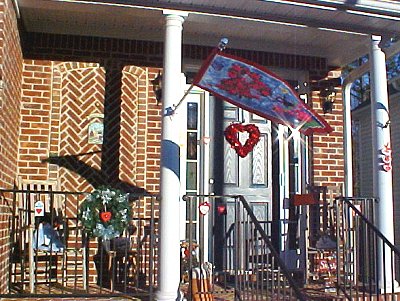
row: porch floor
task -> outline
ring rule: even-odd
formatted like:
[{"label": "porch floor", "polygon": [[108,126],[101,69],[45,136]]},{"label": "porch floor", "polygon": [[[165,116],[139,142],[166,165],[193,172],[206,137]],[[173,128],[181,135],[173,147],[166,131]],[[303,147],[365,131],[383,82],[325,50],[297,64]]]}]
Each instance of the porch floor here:
[{"label": "porch floor", "polygon": [[[30,297],[28,292],[25,291],[23,295],[6,297],[0,298],[0,300],[8,301],[19,300],[37,301],[41,300],[52,301],[57,301],[104,300],[124,300],[147,301],[151,301],[147,295],[146,291],[138,291],[138,289],[132,289],[126,288],[125,293],[122,293],[122,290],[118,291],[118,286],[113,293],[109,288],[100,287],[94,284],[89,285],[88,293],[83,290],[62,286],[56,283],[52,283],[49,289],[49,284],[41,283],[36,285],[36,289],[35,296]],[[341,301],[346,299],[342,296],[338,296],[336,292],[326,292],[322,286],[312,285],[308,285],[302,289],[303,293],[307,295],[307,300]],[[213,296],[215,301],[234,301],[234,288],[225,289],[217,285],[213,285]],[[181,284],[181,290],[186,296],[189,288],[187,283],[185,284]],[[244,300],[251,297],[251,292],[248,295]],[[269,300],[276,300],[268,296]],[[89,294],[93,294],[93,296],[86,296]],[[281,299],[278,296],[276,301]],[[63,295],[62,297],[56,295]]]},{"label": "porch floor", "polygon": [[[139,301],[142,299],[138,299],[127,296],[122,296],[124,297],[106,297],[86,298],[74,298],[70,297],[60,298],[44,298],[48,301],[67,301],[84,300],[93,301],[98,300],[102,301],[102,300],[106,301],[111,300],[135,300]],[[29,298],[26,297],[22,298],[0,298],[0,300],[9,301],[18,301],[22,299],[24,300],[31,301],[43,301],[44,297],[42,298]]]},{"label": "porch floor", "polygon": [[[97,285],[89,285],[88,292],[78,289],[74,289],[70,287],[64,287],[56,283],[51,284],[50,289],[48,284],[41,283],[36,285],[35,297],[29,297],[29,292],[19,293],[14,291],[13,294],[19,294],[19,296],[7,297],[0,297],[1,301],[25,300],[32,301],[38,300],[55,301],[62,301],[99,300],[103,301],[114,300],[125,300],[146,301],[150,301],[144,292],[135,291],[135,293],[131,292],[127,289],[128,293],[122,293],[116,289],[113,293],[109,288],[100,287]],[[84,295],[88,295],[93,293],[93,296],[81,296]],[[139,295],[144,297],[133,297]]]},{"label": "porch floor", "polygon": [[[65,286],[63,289],[61,286],[52,284],[50,294],[48,285],[44,284],[38,284],[35,297],[31,297],[27,294],[13,297],[0,297],[0,301],[15,301],[19,300],[36,301],[66,301],[101,300],[99,301],[118,300],[149,301],[151,301],[148,296],[133,297],[134,293],[130,293],[124,294],[117,291],[112,292],[109,288],[101,288],[96,285],[89,286],[89,292],[95,296],[79,296],[79,294],[83,295],[85,291],[71,291],[67,292]],[[312,301],[312,300],[329,301],[342,301],[347,299],[343,296],[338,296],[336,292],[326,292],[323,287],[315,285],[308,285],[302,289],[303,293],[307,295],[307,300]],[[213,296],[215,301],[234,301],[234,289],[226,290],[216,285],[215,284]],[[185,285],[180,289],[184,292],[187,292],[188,287]],[[362,297],[355,298],[352,300],[366,300]],[[268,300],[280,300],[280,298],[275,299],[270,296]],[[388,301],[394,299],[390,296],[386,296]],[[58,294],[64,294],[63,297],[54,296]],[[395,299],[399,298],[400,294],[396,294]],[[370,300],[378,300],[375,296]],[[136,296],[140,295],[140,292],[136,292]]]}]

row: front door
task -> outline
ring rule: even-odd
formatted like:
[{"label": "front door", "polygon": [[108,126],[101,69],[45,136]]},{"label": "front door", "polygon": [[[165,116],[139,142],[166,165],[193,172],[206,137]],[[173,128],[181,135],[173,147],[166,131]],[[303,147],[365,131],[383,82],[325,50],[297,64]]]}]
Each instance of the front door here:
[{"label": "front door", "polygon": [[[243,195],[252,208],[258,220],[261,222],[271,221],[272,176],[271,175],[272,170],[271,157],[271,122],[254,114],[239,108],[228,103],[224,102],[223,115],[223,128],[226,129],[231,123],[255,124],[259,129],[261,134],[260,139],[252,151],[244,158],[238,156],[236,152],[226,140],[224,140],[223,151],[224,172],[223,183],[223,193],[231,195]],[[227,202],[227,227],[233,222],[233,204]],[[248,137],[248,133],[240,133],[239,139],[243,146]]]},{"label": "front door", "polygon": [[[258,220],[264,225],[266,230],[271,229],[270,224],[272,217],[272,159],[271,136],[271,122],[256,115],[223,101],[216,99],[210,103],[214,103],[214,134],[213,160],[214,164],[213,173],[214,177],[213,186],[213,191],[219,195],[243,195],[249,204]],[[230,244],[233,227],[235,220],[235,214],[234,199],[230,198],[222,198],[215,201],[218,207],[221,201],[226,207],[226,214],[222,215],[217,211],[215,214],[213,224],[213,254],[212,258],[217,270],[227,268],[228,262],[233,262],[233,258],[227,258],[223,256],[233,257],[233,252],[229,251],[234,246]],[[254,124],[260,129],[260,139],[252,151],[243,158],[238,155],[224,137],[224,130],[232,123]],[[248,137],[248,133],[240,133],[239,139],[243,146]],[[228,251],[227,255],[224,252],[222,246],[226,247]]]}]

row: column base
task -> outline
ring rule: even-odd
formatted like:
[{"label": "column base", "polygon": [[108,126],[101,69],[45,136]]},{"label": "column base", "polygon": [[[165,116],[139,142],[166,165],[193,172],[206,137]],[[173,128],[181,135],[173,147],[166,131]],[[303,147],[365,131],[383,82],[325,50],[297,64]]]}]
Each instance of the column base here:
[{"label": "column base", "polygon": [[177,301],[182,300],[182,298],[180,292],[168,292],[158,291],[156,294],[156,301]]},{"label": "column base", "polygon": [[393,280],[393,286],[392,284],[385,286],[387,287],[381,287],[383,286],[379,285],[379,292],[383,294],[384,293],[400,293],[400,286],[397,280]]}]

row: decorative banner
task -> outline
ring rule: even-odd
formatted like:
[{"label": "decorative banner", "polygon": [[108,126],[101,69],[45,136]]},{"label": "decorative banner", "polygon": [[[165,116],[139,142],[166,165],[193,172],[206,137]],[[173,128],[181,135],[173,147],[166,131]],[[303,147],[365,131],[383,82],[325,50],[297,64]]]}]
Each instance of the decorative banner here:
[{"label": "decorative banner", "polygon": [[323,118],[315,113],[298,97],[296,92],[283,80],[265,68],[247,60],[224,53],[220,51],[216,50],[209,57],[204,64],[192,83],[235,105],[272,121],[286,125],[307,135],[314,132],[327,133],[332,131],[332,129]]},{"label": "decorative banner", "polygon": [[38,200],[40,201],[35,202],[34,209],[34,216],[37,217],[43,217],[44,215],[44,205],[43,201],[42,201]]},{"label": "decorative banner", "polygon": [[[258,142],[260,138],[260,132],[257,126],[253,124],[244,125],[244,124],[235,123],[230,125],[225,129],[224,134],[227,141],[240,157],[246,157],[248,153],[252,151],[254,147]],[[239,141],[238,132],[248,132],[249,136],[247,140],[244,145]]]},{"label": "decorative banner", "polygon": [[209,202],[205,201],[207,202],[202,202],[204,203],[199,204],[199,210],[202,215],[206,215],[209,211],[211,206]]}]

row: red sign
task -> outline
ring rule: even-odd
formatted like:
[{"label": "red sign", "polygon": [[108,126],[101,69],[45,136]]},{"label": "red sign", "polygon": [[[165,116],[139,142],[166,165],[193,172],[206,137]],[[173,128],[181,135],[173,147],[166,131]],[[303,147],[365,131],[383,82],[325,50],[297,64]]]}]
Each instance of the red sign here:
[{"label": "red sign", "polygon": [[320,202],[315,198],[314,194],[295,194],[293,198],[293,203],[295,206],[306,205],[310,205],[317,204]]}]

